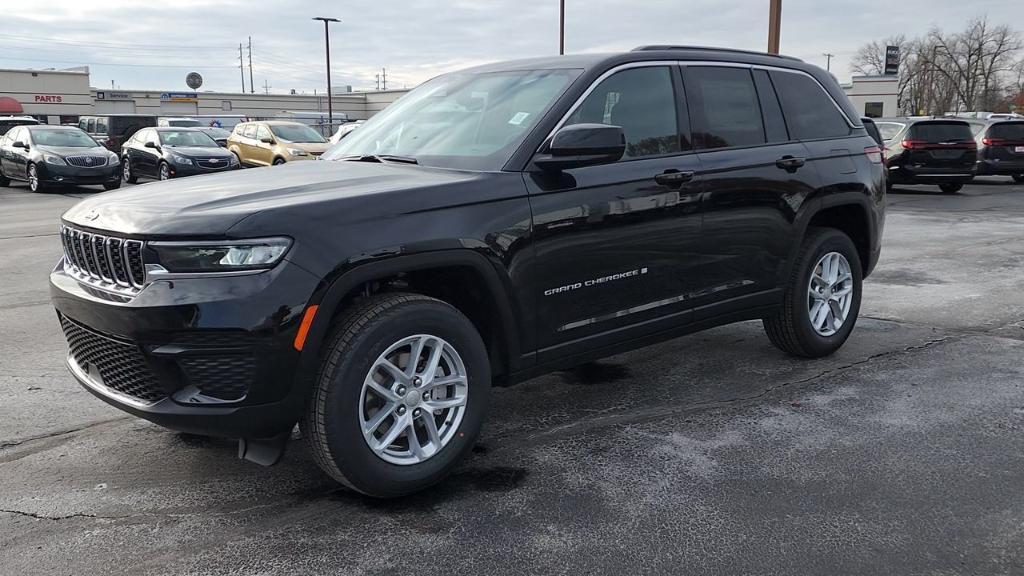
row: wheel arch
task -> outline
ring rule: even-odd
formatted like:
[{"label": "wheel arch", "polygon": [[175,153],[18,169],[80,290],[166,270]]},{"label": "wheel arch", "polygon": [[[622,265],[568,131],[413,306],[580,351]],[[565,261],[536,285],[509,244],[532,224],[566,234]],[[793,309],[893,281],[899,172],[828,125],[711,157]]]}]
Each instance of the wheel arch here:
[{"label": "wheel arch", "polygon": [[798,225],[797,241],[791,247],[786,267],[780,279],[788,277],[788,272],[795,263],[801,246],[811,227],[827,227],[837,229],[848,235],[854,242],[865,278],[871,272],[874,263],[877,227],[872,218],[872,209],[866,196],[859,193],[848,193],[821,198],[808,207],[797,219]]},{"label": "wheel arch", "polygon": [[502,381],[519,368],[516,364],[520,356],[518,326],[511,304],[511,292],[493,264],[482,254],[467,248],[395,257],[384,260],[359,265],[342,273],[325,286],[318,301],[315,295],[311,302],[319,307],[309,330],[300,357],[299,378],[309,379],[316,373],[326,341],[336,319],[352,301],[373,292],[375,285],[383,285],[398,278],[402,279],[404,286],[401,291],[420,293],[449,303],[467,316],[481,334],[490,355],[494,380]]}]

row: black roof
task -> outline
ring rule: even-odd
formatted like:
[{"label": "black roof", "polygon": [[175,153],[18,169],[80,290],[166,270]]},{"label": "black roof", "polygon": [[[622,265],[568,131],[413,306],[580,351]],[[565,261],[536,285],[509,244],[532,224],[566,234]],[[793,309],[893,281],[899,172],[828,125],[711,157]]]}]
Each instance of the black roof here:
[{"label": "black roof", "polygon": [[663,59],[668,60],[692,60],[734,62],[775,66],[806,70],[814,67],[792,57],[728,48],[664,45],[640,46],[630,52],[616,53],[574,54],[570,55],[541,57],[493,63],[470,68],[469,72],[483,72],[540,69],[585,69],[613,66],[625,63]]}]

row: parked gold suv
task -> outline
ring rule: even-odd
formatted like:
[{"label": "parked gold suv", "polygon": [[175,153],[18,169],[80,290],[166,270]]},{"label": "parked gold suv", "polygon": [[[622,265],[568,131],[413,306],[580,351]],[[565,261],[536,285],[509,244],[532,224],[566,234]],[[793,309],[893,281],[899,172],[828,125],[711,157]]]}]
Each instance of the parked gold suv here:
[{"label": "parked gold suv", "polygon": [[241,164],[248,166],[265,166],[282,164],[289,161],[314,159],[323,153],[329,145],[326,139],[312,128],[302,123],[289,121],[257,121],[239,123],[227,140],[227,148],[238,157]]}]

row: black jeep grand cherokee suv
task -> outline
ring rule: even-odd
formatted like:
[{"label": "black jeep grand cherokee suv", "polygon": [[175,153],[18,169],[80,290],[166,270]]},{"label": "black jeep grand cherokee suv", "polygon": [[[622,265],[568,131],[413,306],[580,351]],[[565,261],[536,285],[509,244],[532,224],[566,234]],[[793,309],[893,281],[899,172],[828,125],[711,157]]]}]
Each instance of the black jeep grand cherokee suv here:
[{"label": "black jeep grand cherokee suv", "polygon": [[879,149],[830,75],[795,59],[735,51],[664,46],[611,55],[570,56],[494,64],[436,78],[424,84],[366,123],[319,161],[163,183],[87,199],[63,215],[64,257],[51,274],[52,298],[70,345],[69,369],[89,391],[114,406],[174,430],[239,438],[240,456],[262,463],[275,462],[297,421],[318,463],[331,477],[362,493],[384,497],[414,492],[440,480],[472,447],[488,409],[489,389],[694,331],[741,320],[762,319],[770,341],[786,352],[806,357],[826,356],[844,344],[858,316],[862,281],[879,259],[885,185]]}]

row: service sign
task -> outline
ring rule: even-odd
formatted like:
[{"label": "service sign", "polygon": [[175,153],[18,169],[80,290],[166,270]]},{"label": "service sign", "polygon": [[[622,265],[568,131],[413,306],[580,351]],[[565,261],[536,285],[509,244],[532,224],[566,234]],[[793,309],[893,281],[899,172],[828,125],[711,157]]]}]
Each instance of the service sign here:
[{"label": "service sign", "polygon": [[132,100],[131,94],[127,92],[105,91],[97,91],[96,96],[96,100]]}]

